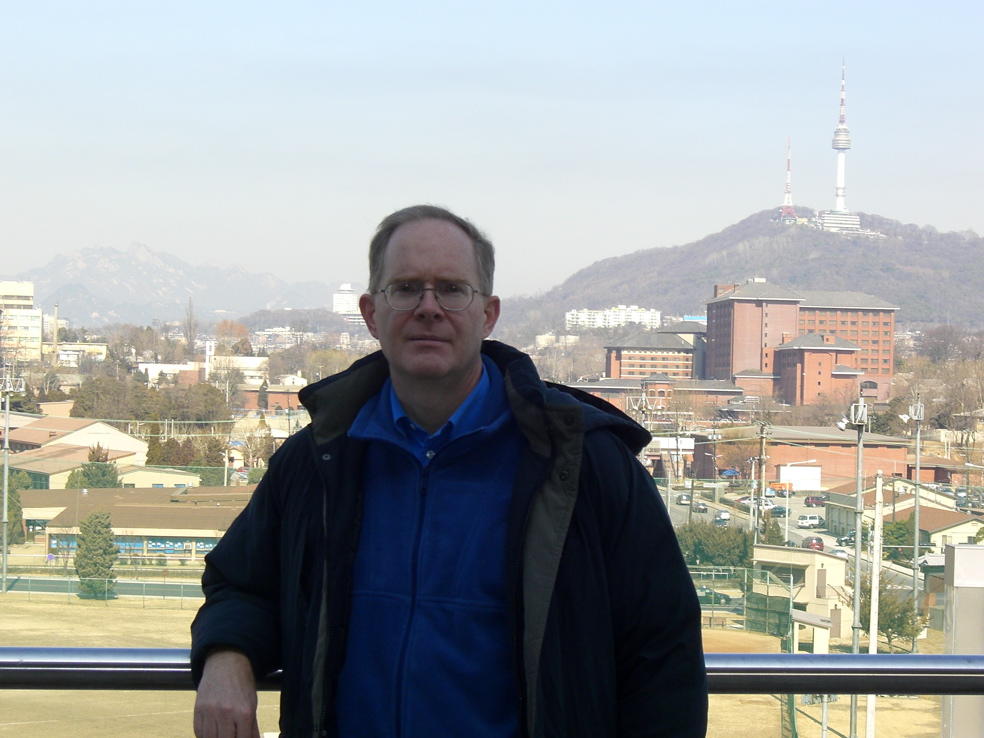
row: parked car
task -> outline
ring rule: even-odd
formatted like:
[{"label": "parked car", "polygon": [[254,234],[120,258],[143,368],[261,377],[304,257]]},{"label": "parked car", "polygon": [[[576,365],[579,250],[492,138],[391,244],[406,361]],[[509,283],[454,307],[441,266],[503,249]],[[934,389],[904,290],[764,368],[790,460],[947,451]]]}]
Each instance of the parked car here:
[{"label": "parked car", "polygon": [[821,528],[826,523],[822,516],[815,514],[805,514],[799,516],[797,522],[797,528]]},{"label": "parked car", "polygon": [[[855,529],[852,528],[844,535],[837,538],[836,542],[838,546],[853,546],[855,543]],[[865,543],[868,541],[868,531],[864,529],[863,533],[862,542]]]},{"label": "parked car", "polygon": [[752,498],[748,495],[737,498],[735,502],[736,506],[750,506]]},{"label": "parked car", "polygon": [[770,510],[776,506],[772,500],[760,498],[757,498],[757,506],[762,510]]},{"label": "parked car", "polygon": [[821,496],[807,496],[804,501],[805,507],[824,507],[826,503],[825,497]]},{"label": "parked car", "polygon": [[727,594],[715,591],[704,585],[701,585],[696,587],[699,602],[706,604],[710,604],[727,605],[731,603],[732,598]]},{"label": "parked car", "polygon": [[780,497],[787,498],[795,496],[795,492],[790,489],[779,489],[775,491],[776,496]]},{"label": "parked car", "polygon": [[702,500],[697,499],[693,501],[691,505],[691,509],[695,512],[702,513],[706,513],[708,509],[706,503]]},{"label": "parked car", "polygon": [[771,508],[770,513],[773,518],[787,518],[789,510],[784,506],[777,505]]},{"label": "parked car", "polygon": [[818,551],[824,551],[824,541],[818,536],[808,536],[803,539],[800,547],[807,549],[812,549]]},{"label": "parked car", "polygon": [[676,505],[690,505],[692,501],[691,495],[686,493],[682,493],[677,495],[676,500]]}]

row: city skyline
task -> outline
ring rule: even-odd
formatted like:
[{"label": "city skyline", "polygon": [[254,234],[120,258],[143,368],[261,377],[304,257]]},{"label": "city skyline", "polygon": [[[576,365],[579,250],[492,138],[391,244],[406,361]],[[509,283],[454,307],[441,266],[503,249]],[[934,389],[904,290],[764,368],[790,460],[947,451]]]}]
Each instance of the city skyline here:
[{"label": "city skyline", "polygon": [[973,36],[984,13],[976,4],[950,2],[928,9],[862,1],[845,20],[820,5],[704,3],[687,7],[625,2],[607,6],[500,3],[484,9],[430,1],[410,12],[388,1],[331,9],[288,4],[271,11],[256,3],[195,5],[49,2],[24,7],[5,2],[0,59],[8,73],[0,84],[6,103],[0,187],[0,275],[10,278],[63,254],[94,246],[125,250],[134,241],[194,264],[235,262],[252,272],[273,272],[286,281],[366,282],[365,249],[376,222],[389,211],[417,201],[443,204],[472,219],[491,236],[498,249],[497,293],[506,297],[543,291],[603,257],[692,242],[756,212],[783,204],[787,139],[792,138],[792,199],[797,207],[833,208],[836,159],[829,136],[837,120],[842,58],[846,63],[851,144],[848,208],[943,230],[984,230],[980,176],[984,158],[976,133],[982,72]]}]

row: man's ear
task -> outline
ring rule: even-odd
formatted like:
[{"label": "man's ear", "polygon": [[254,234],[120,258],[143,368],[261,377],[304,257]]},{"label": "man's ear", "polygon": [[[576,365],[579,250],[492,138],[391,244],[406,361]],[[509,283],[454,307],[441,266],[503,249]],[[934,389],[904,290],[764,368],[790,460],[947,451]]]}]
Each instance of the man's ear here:
[{"label": "man's ear", "polygon": [[378,339],[378,335],[375,322],[375,301],[372,295],[364,294],[359,297],[359,306],[361,314],[370,333],[373,337]]},{"label": "man's ear", "polygon": [[483,337],[487,338],[492,332],[497,322],[500,312],[500,299],[496,296],[489,296],[485,301],[484,313],[485,315],[485,322],[483,332]]}]

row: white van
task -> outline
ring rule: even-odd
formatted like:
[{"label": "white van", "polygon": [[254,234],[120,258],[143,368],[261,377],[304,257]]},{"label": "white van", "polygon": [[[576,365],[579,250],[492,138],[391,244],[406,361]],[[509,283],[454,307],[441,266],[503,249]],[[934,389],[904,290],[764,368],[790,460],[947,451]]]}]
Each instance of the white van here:
[{"label": "white van", "polygon": [[805,514],[799,516],[797,522],[797,528],[819,528],[823,526],[825,521],[823,517],[817,514]]}]

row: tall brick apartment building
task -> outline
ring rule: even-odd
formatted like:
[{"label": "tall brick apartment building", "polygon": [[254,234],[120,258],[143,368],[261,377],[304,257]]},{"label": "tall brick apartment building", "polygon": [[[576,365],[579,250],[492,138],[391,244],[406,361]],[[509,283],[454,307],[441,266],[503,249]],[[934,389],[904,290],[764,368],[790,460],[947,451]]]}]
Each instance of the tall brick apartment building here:
[{"label": "tall brick apartment building", "polygon": [[857,292],[794,291],[770,284],[763,279],[753,279],[742,285],[716,285],[714,297],[707,302],[707,339],[706,372],[709,379],[732,380],[749,395],[771,396],[793,405],[811,404],[827,399],[849,401],[860,392],[871,399],[884,400],[890,397],[894,370],[894,317],[897,307],[873,296]]}]

